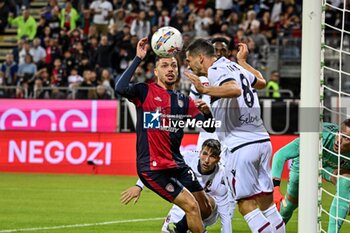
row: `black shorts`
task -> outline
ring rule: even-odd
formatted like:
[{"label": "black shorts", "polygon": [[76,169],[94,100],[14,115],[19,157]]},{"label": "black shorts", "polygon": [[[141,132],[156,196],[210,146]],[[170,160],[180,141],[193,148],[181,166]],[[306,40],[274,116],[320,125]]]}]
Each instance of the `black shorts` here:
[{"label": "black shorts", "polygon": [[190,192],[202,191],[203,189],[194,173],[190,167],[187,166],[185,167],[154,171],[138,171],[139,177],[146,187],[147,187],[155,192],[160,196],[171,203],[179,194],[185,186]]}]

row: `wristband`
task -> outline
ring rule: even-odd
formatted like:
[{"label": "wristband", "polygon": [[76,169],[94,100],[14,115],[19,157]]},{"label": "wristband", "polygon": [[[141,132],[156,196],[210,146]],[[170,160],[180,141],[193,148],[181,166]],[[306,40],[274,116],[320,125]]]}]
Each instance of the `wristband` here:
[{"label": "wristband", "polygon": [[281,181],[276,179],[273,179],[273,183],[274,187],[279,186],[280,186]]}]

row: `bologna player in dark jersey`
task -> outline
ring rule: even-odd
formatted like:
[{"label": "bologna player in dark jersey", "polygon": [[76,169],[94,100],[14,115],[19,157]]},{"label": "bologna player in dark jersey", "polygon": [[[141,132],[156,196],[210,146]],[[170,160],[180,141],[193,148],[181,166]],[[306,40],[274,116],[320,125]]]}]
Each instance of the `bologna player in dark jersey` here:
[{"label": "bologna player in dark jersey", "polygon": [[137,109],[137,169],[139,177],[145,185],[163,198],[179,206],[185,211],[187,223],[190,230],[195,233],[201,233],[205,232],[201,218],[205,219],[209,216],[215,203],[211,203],[211,199],[206,195],[193,172],[185,163],[183,158],[179,150],[183,134],[183,127],[186,123],[195,121],[203,124],[203,128],[211,132],[215,131],[212,116],[208,106],[203,102],[196,103],[188,97],[174,90],[176,81],[178,77],[178,67],[176,59],[172,57],[168,58],[158,58],[154,72],[157,78],[157,83],[150,84],[142,83],[133,84],[129,83],[131,78],[137,67],[145,57],[147,52],[147,38],[143,38],[138,42],[136,56],[129,67],[123,74],[116,85],[115,90],[117,93],[127,98],[135,104]]}]

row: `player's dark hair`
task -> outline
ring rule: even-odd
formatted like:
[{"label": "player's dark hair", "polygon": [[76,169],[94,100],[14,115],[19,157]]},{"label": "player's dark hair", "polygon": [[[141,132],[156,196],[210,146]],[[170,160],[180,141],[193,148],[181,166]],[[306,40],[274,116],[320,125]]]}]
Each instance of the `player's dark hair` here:
[{"label": "player's dark hair", "polygon": [[350,118],[345,120],[342,122],[342,125],[346,125],[345,126],[350,128]]},{"label": "player's dark hair", "polygon": [[201,54],[202,54],[209,57],[215,57],[215,51],[214,47],[210,41],[200,38],[195,40],[187,47],[186,51],[188,51],[190,55],[195,56]]},{"label": "player's dark hair", "polygon": [[[154,61],[155,66],[156,68],[160,59],[164,58],[165,57],[156,56],[155,59],[155,63]],[[176,58],[177,64],[179,64],[179,62],[177,58],[177,57],[174,56],[175,60]]]},{"label": "player's dark hair", "polygon": [[215,139],[208,139],[204,141],[202,145],[202,150],[206,147],[210,148],[210,150],[213,155],[220,156],[221,152],[221,145],[219,141]]},{"label": "player's dark hair", "polygon": [[211,41],[212,45],[213,44],[217,42],[225,43],[228,47],[229,45],[229,41],[223,37],[215,37],[217,38],[213,38]]}]

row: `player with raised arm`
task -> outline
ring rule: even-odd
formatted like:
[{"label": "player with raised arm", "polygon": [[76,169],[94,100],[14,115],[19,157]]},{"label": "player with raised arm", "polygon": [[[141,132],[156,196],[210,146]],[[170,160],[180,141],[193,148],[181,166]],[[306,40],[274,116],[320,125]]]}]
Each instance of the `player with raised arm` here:
[{"label": "player with raised arm", "polygon": [[[228,46],[229,43],[225,38],[219,37],[212,39],[211,42],[213,44],[217,58],[224,57],[228,57],[229,53]],[[217,139],[217,136],[215,132],[214,133],[210,133],[203,130],[200,130],[200,131],[197,142],[197,151],[200,151],[201,149],[202,144],[205,140],[210,138]],[[198,93],[194,85],[192,84],[190,88],[190,97],[195,100],[200,99],[204,100],[209,106],[210,102],[210,96]],[[200,76],[199,78],[202,84],[202,85],[206,86],[209,85],[208,77],[204,76]]]},{"label": "player with raised arm", "polygon": [[[122,96],[127,98],[136,105],[137,111],[137,123],[136,127],[137,135],[137,168],[138,176],[147,187],[168,201],[180,206],[185,212],[188,226],[191,231],[197,233],[204,233],[204,227],[201,218],[207,218],[211,213],[215,202],[212,203],[195,177],[192,170],[186,165],[179,149],[184,133],[180,123],[189,118],[193,118],[200,122],[204,122],[208,120],[212,120],[212,116],[208,106],[204,103],[200,104],[197,109],[193,100],[175,90],[175,84],[178,77],[178,65],[175,57],[163,58],[159,58],[156,63],[154,72],[157,79],[157,83],[148,84],[144,83],[131,84],[130,81],[137,67],[146,56],[148,47],[147,38],[143,38],[138,42],[137,47],[136,56],[130,65],[120,78],[115,87],[115,91]],[[213,132],[216,128],[211,124],[207,124],[206,130]]]},{"label": "player with raised arm", "polygon": [[[214,117],[222,122],[222,128],[216,132],[220,141],[227,150],[221,154],[225,161],[225,168],[231,189],[235,194],[239,210],[248,224],[252,232],[258,232],[262,233],[273,232],[281,233],[285,232],[285,225],[273,201],[273,185],[270,170],[270,164],[272,148],[269,136],[260,117],[260,110],[259,101],[255,89],[265,88],[266,82],[261,73],[249,65],[246,61],[248,53],[247,45],[240,43],[237,58],[238,64],[223,57],[217,59],[213,45],[204,39],[197,39],[188,46],[186,53],[186,58],[194,74],[187,72],[186,75],[196,87],[197,92],[211,96],[211,104]],[[207,76],[210,86],[203,86],[197,76],[202,75]]]},{"label": "player with raised arm", "polygon": [[[210,217],[204,220],[204,225],[209,226],[215,224],[219,216],[222,227],[222,233],[232,233],[232,220],[234,208],[234,201],[228,186],[223,165],[219,165],[221,149],[220,149],[220,141],[213,139],[207,139],[202,146],[200,152],[194,151],[188,151],[184,153],[185,162],[191,167],[199,182],[202,186],[207,194],[214,198],[217,208]],[[124,204],[128,204],[131,200],[135,198],[134,203],[139,199],[143,186],[142,182],[138,180],[135,186],[129,188],[122,193],[121,198],[121,202]],[[173,205],[166,218],[162,228],[162,232],[165,233],[169,232],[167,228],[169,224],[179,222],[183,217],[185,213],[177,205]]]},{"label": "player with raised arm", "polygon": [[[322,175],[323,179],[336,185],[339,191],[333,199],[330,209],[330,217],[328,227],[328,233],[334,233],[339,232],[342,224],[348,213],[350,196],[350,119],[347,119],[341,124],[340,135],[338,134],[339,130],[337,125],[329,123],[323,123],[322,140],[323,148],[322,158],[323,168],[327,171],[322,171]],[[280,208],[280,212],[286,225],[292,216],[294,210],[298,207],[299,163],[299,138],[297,138],[279,150],[274,154],[272,166],[272,173],[274,185],[274,197],[276,205]],[[292,163],[290,169],[287,190],[285,197],[284,198],[280,190],[280,182],[283,169],[285,162],[290,159],[292,159]],[[338,179],[334,176],[338,174],[338,152],[345,157],[342,157],[340,161],[340,178]],[[286,204],[287,205],[279,205],[284,199]],[[338,216],[338,221],[333,217]]]}]

